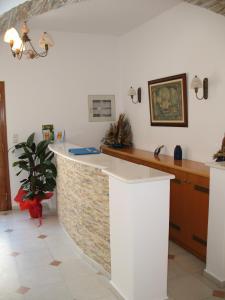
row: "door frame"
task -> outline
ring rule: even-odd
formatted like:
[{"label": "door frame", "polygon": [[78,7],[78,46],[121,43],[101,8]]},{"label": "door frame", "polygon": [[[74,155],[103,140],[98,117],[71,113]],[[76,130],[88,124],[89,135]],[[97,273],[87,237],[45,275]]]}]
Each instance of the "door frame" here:
[{"label": "door frame", "polygon": [[7,196],[6,203],[4,207],[4,210],[10,210],[12,209],[11,198],[10,180],[9,173],[9,168],[8,151],[7,132],[6,114],[5,95],[5,83],[2,81],[0,81],[0,92],[1,90],[0,96],[0,100],[2,108],[1,110],[0,108],[0,122],[2,123],[3,133],[3,142],[4,140],[3,147],[4,159],[4,163],[6,170],[5,169],[6,175],[6,188]]}]

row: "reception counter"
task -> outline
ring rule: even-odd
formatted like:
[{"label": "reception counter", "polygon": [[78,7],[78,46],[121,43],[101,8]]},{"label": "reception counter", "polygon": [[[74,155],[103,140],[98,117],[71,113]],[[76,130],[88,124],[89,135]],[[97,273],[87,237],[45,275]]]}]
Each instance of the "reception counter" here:
[{"label": "reception counter", "polygon": [[167,298],[167,274],[169,215],[169,193],[170,181],[174,176],[154,169],[132,163],[113,157],[104,154],[76,156],[68,152],[68,148],[76,148],[76,146],[66,143],[50,145],[50,150],[55,153],[58,172],[57,183],[57,203],[59,220],[81,251],[101,269],[111,275],[111,284],[124,299],[131,300],[153,299],[162,300]]}]

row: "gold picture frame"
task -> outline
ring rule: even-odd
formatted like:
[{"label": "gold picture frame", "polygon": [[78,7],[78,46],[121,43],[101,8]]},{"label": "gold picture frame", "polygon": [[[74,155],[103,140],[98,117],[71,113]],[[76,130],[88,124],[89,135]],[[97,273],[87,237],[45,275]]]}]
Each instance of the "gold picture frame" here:
[{"label": "gold picture frame", "polygon": [[151,126],[163,126],[184,127],[188,127],[188,116],[187,93],[187,84],[186,73],[154,80],[148,82],[149,99],[150,113],[150,120]]}]

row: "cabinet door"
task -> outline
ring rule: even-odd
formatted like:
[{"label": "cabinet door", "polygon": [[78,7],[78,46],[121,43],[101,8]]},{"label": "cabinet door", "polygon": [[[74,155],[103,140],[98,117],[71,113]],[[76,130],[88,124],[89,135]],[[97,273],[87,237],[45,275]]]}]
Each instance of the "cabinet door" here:
[{"label": "cabinet door", "polygon": [[187,235],[186,225],[187,217],[187,211],[186,190],[186,184],[185,184],[183,179],[179,179],[177,178],[173,180],[171,180],[170,203],[170,239],[171,239],[182,245],[186,245]]},{"label": "cabinet door", "polygon": [[207,240],[208,218],[209,194],[208,188],[195,184],[190,184],[189,187],[191,195],[189,202],[190,209],[191,213],[189,217],[190,219],[190,229],[188,237],[188,243],[190,243],[190,246],[197,255],[203,259],[207,258],[206,257]]}]

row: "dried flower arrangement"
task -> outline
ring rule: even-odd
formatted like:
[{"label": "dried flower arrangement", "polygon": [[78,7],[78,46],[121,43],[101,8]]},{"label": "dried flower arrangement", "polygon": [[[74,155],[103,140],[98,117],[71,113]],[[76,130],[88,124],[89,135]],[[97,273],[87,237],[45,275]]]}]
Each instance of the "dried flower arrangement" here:
[{"label": "dried flower arrangement", "polygon": [[215,154],[214,154],[213,158],[217,160],[215,161],[225,161],[225,135],[222,142],[222,144],[221,149]]},{"label": "dried flower arrangement", "polygon": [[109,146],[120,148],[126,146],[132,146],[132,132],[130,123],[128,119],[125,115],[126,114],[120,114],[119,118],[117,122],[113,124],[110,124],[110,128],[107,131],[103,139],[102,138],[102,143],[106,145],[111,145]]}]

